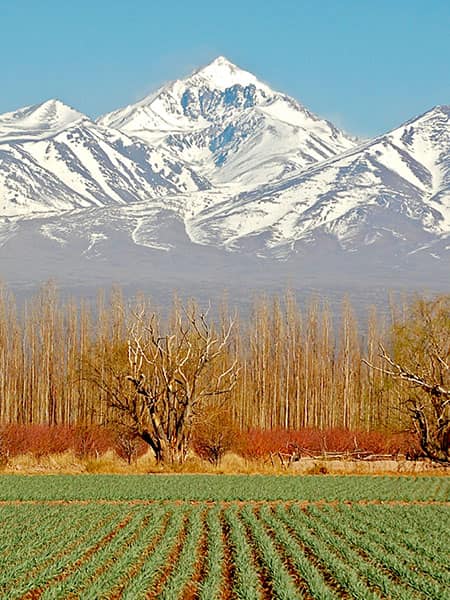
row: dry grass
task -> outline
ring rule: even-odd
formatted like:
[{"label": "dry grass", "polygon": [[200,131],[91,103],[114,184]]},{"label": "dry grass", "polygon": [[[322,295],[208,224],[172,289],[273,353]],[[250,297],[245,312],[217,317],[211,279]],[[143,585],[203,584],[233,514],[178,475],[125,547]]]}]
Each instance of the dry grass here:
[{"label": "dry grass", "polygon": [[299,474],[321,474],[344,475],[410,475],[423,474],[436,475],[449,475],[449,470],[445,468],[427,461],[385,460],[366,461],[362,460],[324,460],[304,459],[291,466],[292,472]]},{"label": "dry grass", "polygon": [[162,466],[156,463],[151,453],[148,452],[129,465],[112,451],[108,451],[97,458],[81,458],[69,451],[67,452],[38,457],[28,454],[20,455],[10,459],[8,463],[1,468],[2,473],[37,474],[80,474],[84,473],[99,474],[139,474],[162,473],[239,474],[273,474],[318,475],[322,474],[337,475],[449,475],[449,469],[426,461],[385,460],[375,461],[349,460],[322,460],[305,458],[286,467],[274,460],[250,460],[233,453],[226,454],[219,466],[215,466],[191,454],[183,465]]},{"label": "dry grass", "polygon": [[86,470],[82,460],[81,460],[72,452],[64,452],[38,457],[29,453],[16,456],[10,459],[6,465],[2,469],[3,472],[8,473],[15,472],[23,474],[36,473],[82,473]]}]

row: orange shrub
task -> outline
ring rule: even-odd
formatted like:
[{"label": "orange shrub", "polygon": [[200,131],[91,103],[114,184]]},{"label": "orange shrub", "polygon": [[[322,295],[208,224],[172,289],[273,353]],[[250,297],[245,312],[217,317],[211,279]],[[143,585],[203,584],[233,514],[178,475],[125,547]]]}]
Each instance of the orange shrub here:
[{"label": "orange shrub", "polygon": [[[299,450],[303,456],[325,452],[351,453],[356,450],[375,454],[404,455],[408,458],[418,458],[421,454],[417,439],[410,434],[405,433],[361,432],[335,428],[323,430],[308,428],[297,430],[276,429],[268,430],[251,429],[245,432],[237,432],[225,414],[218,418],[211,416],[208,420],[196,426],[193,433],[193,448],[200,457],[217,465],[225,452],[230,451],[252,460],[264,459],[277,452],[289,454]],[[81,458],[97,457],[109,450],[114,450],[119,457],[130,463],[148,450],[148,446],[141,440],[124,435],[123,431],[95,425],[90,426],[7,425],[0,429],[0,464],[15,456],[28,453],[38,457],[71,451]]]},{"label": "orange shrub", "polygon": [[149,445],[136,435],[134,435],[126,429],[121,429],[115,433],[115,440],[114,449],[117,455],[123,460],[130,464],[148,451]]},{"label": "orange shrub", "polygon": [[300,430],[288,430],[284,429],[264,430],[251,429],[238,435],[232,449],[239,454],[250,459],[263,459],[276,452],[291,453],[299,449],[302,455],[330,452],[342,453],[358,451],[376,454],[385,454],[394,455],[401,454],[411,457],[417,456],[419,447],[415,437],[407,433],[385,433],[376,431],[370,432],[353,431],[336,428],[324,430],[307,428]]},{"label": "orange shrub", "polygon": [[105,427],[97,425],[82,426],[78,425],[73,430],[73,437],[72,448],[78,456],[82,458],[91,457],[97,457],[106,452],[106,451],[115,447],[116,437],[113,431]]},{"label": "orange shrub", "polygon": [[38,457],[60,453],[70,450],[74,451],[77,455],[83,457],[99,455],[114,447],[114,433],[105,427],[97,426],[80,426],[60,425],[56,426],[40,425],[6,425],[1,429],[2,449],[10,457],[28,453]]},{"label": "orange shrub", "polygon": [[222,459],[225,453],[232,449],[236,439],[240,435],[233,423],[229,412],[221,410],[208,410],[201,420],[195,424],[192,437],[192,445],[194,450],[199,457],[217,466]]}]

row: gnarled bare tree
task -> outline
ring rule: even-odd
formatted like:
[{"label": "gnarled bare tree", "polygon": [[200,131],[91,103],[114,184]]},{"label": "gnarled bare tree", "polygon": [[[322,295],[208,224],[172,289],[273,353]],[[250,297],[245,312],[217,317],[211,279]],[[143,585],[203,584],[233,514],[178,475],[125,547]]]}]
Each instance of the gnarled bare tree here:
[{"label": "gnarled bare tree", "polygon": [[381,343],[379,347],[379,356],[382,360],[382,366],[376,366],[368,361],[364,361],[368,366],[381,372],[400,383],[399,392],[406,407],[409,412],[424,455],[436,462],[450,465],[450,296],[442,296],[430,301],[422,299],[415,302],[404,319],[395,323],[393,329],[393,337],[392,352],[388,352]]},{"label": "gnarled bare tree", "polygon": [[209,397],[227,397],[235,385],[238,371],[236,360],[230,362],[229,346],[232,342],[234,319],[228,322],[217,329],[210,324],[207,313],[202,313],[193,305],[188,310],[177,306],[168,324],[163,327],[157,314],[150,314],[144,309],[133,313],[128,328],[128,337],[126,348],[122,348],[120,360],[113,360],[107,369],[95,370],[95,381],[105,392],[108,404],[117,416],[117,420],[150,445],[158,462],[184,462],[189,445],[194,421],[199,415]]}]

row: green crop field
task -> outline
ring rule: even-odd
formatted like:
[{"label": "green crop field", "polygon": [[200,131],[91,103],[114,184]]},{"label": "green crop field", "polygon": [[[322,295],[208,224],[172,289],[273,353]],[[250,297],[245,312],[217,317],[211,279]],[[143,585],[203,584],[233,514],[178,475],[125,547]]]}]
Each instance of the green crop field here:
[{"label": "green crop field", "polygon": [[12,476],[0,476],[0,598],[54,599],[147,598],[183,599],[358,598],[362,600],[382,598],[412,600],[417,598],[443,600],[450,598],[450,581],[448,528],[450,512],[450,482],[449,478],[234,476]]},{"label": "green crop field", "polygon": [[326,501],[393,500],[409,502],[414,501],[450,501],[450,478],[426,476],[419,477],[383,476],[316,476],[214,475],[48,475],[38,476],[2,475],[0,479],[0,500],[172,500],[219,501],[247,500],[264,501],[285,500]]}]

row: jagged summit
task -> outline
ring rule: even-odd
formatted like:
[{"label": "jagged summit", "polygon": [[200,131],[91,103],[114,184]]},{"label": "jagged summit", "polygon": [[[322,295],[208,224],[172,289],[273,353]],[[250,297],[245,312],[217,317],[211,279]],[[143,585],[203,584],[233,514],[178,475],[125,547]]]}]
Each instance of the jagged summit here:
[{"label": "jagged summit", "polygon": [[268,90],[271,89],[261,82],[251,73],[242,69],[223,56],[219,56],[207,65],[195,71],[188,79],[193,79],[200,77],[212,87],[224,90],[232,87],[236,85],[240,85],[244,87],[251,85]]},{"label": "jagged summit", "polygon": [[[251,73],[241,69],[223,56],[219,56],[207,65],[195,70],[189,75],[182,79],[171,81],[146,96],[137,102],[102,116],[98,119],[98,123],[105,126],[117,128],[128,133],[137,135],[150,142],[155,143],[155,133],[159,131],[168,131],[191,130],[199,126],[207,126],[209,122],[201,119],[204,115],[207,106],[216,110],[217,106],[212,106],[212,96],[218,96],[237,86],[253,86],[267,95],[275,93],[266,85],[261,82]],[[195,115],[190,109],[189,105],[196,96],[201,104]],[[149,137],[148,132],[152,132]]]},{"label": "jagged summit", "polygon": [[291,172],[333,156],[354,146],[355,141],[330,123],[310,112],[295,100],[270,88],[251,73],[241,69],[222,55],[185,78],[169,83],[137,103],[101,117],[98,122],[102,125],[119,129],[128,135],[137,137],[154,146],[164,146],[214,184],[220,184],[233,182],[246,188],[278,179]]},{"label": "jagged summit", "polygon": [[[413,117],[401,125],[400,128],[408,125],[414,124],[416,125],[422,123],[431,122],[436,119],[443,120],[442,122],[447,122],[450,118],[450,105],[440,104],[441,105],[436,105],[422,113]],[[395,126],[395,128],[386,134],[382,134],[382,136],[387,135],[394,132],[399,128]]]}]

